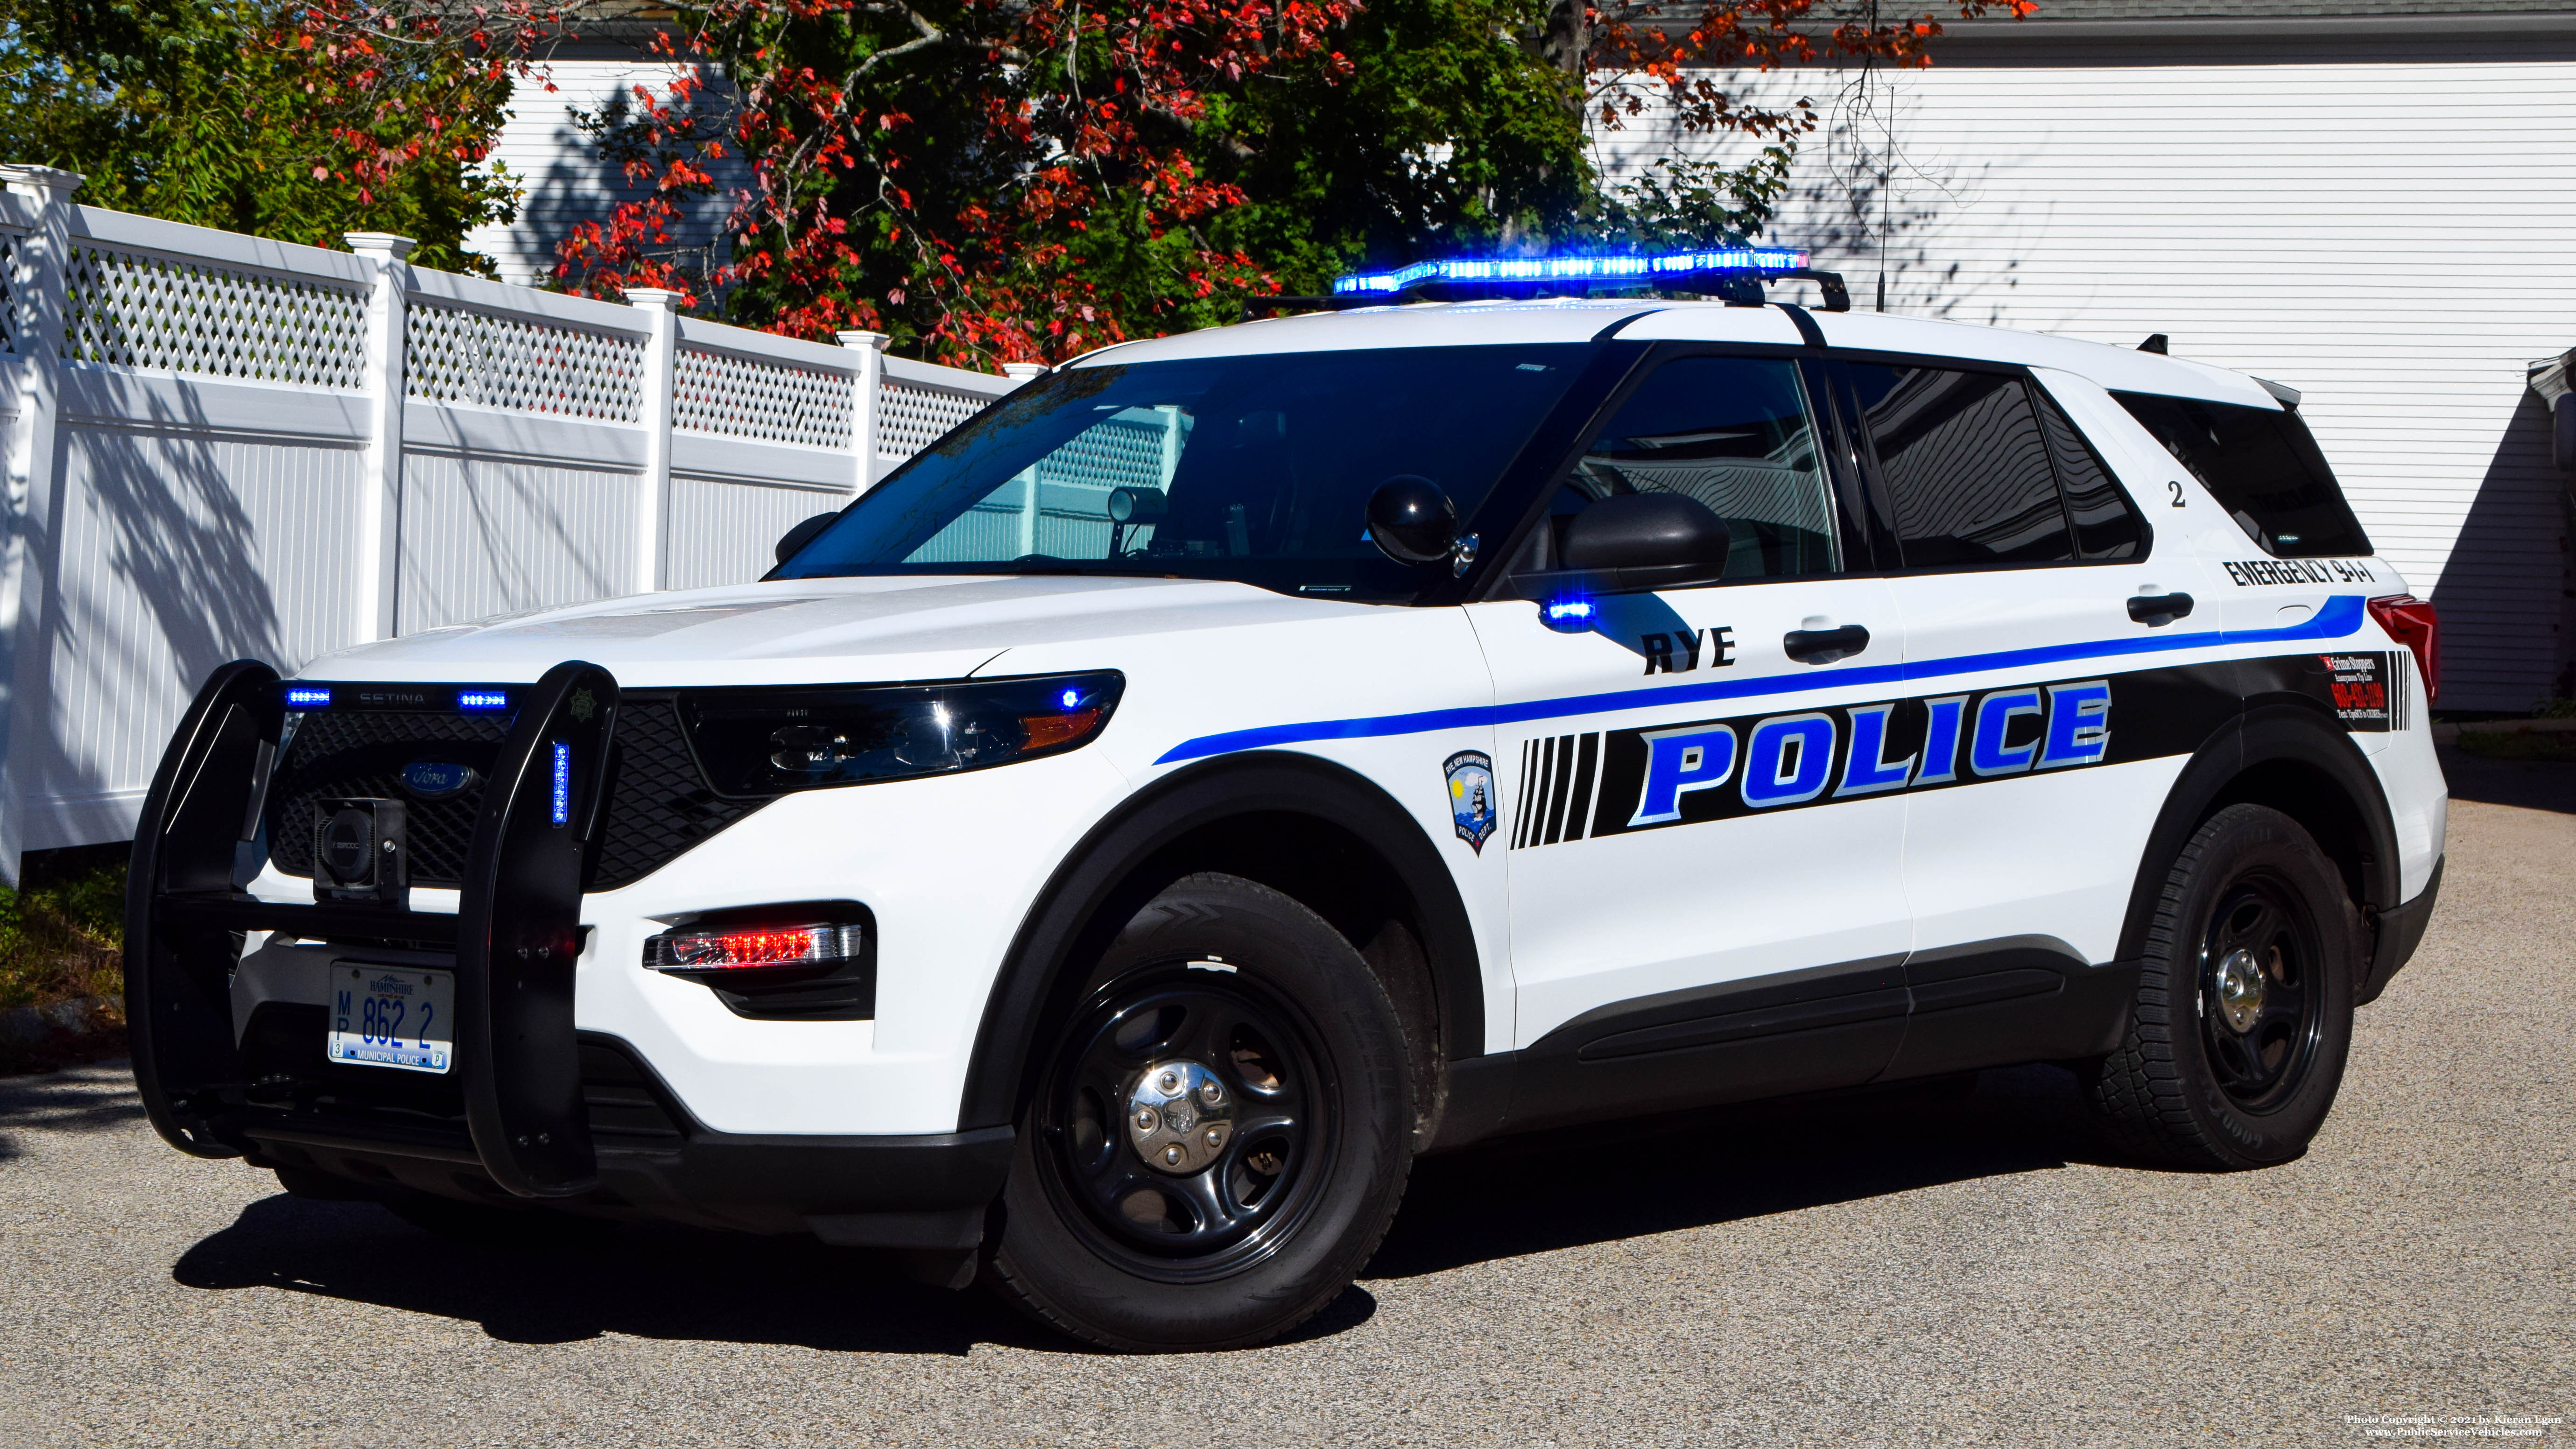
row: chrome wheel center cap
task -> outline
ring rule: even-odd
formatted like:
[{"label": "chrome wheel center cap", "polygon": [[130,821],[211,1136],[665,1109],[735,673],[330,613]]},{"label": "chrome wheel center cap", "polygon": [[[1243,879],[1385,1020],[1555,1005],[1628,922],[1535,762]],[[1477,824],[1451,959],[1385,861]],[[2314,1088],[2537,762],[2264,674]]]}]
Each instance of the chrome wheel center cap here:
[{"label": "chrome wheel center cap", "polygon": [[1222,1152],[1233,1131],[1234,1101],[1214,1073],[1195,1061],[1178,1059],[1149,1064],[1129,1089],[1126,1116],[1127,1137],[1132,1148],[1149,1167],[1174,1176],[1193,1174],[1211,1165]]},{"label": "chrome wheel center cap", "polygon": [[2215,983],[2220,1011],[2230,1028],[2240,1033],[2249,1030],[2261,1016],[2265,995],[2265,979],[2261,968],[2249,950],[2238,949],[2222,959],[2217,970]]}]

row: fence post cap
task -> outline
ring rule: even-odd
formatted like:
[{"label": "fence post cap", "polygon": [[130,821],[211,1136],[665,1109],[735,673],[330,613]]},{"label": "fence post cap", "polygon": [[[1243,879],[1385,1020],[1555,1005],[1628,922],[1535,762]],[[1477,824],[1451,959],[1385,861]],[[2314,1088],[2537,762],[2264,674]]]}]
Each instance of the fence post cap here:
[{"label": "fence post cap", "polygon": [[842,347],[855,350],[873,349],[881,352],[885,350],[891,339],[888,333],[863,330],[842,330],[835,333]]},{"label": "fence post cap", "polygon": [[672,289],[639,287],[621,289],[621,293],[632,306],[649,310],[674,310],[688,297],[685,292]]},{"label": "fence post cap", "polygon": [[41,165],[6,163],[0,165],[0,183],[22,191],[46,191],[56,193],[50,200],[65,200],[84,183],[86,178],[81,174]]},{"label": "fence post cap", "polygon": [[414,239],[396,234],[375,232],[348,232],[343,239],[354,253],[397,262],[404,261],[417,244]]},{"label": "fence post cap", "polygon": [[1015,362],[1002,364],[1003,374],[1015,380],[1024,382],[1044,375],[1052,369],[1045,363]]}]

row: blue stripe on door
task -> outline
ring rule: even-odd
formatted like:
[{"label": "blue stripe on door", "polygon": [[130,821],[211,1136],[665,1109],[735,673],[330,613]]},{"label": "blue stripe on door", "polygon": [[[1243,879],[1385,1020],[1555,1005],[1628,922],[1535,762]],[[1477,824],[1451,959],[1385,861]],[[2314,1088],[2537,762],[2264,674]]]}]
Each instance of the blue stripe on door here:
[{"label": "blue stripe on door", "polygon": [[2309,621],[2288,628],[2167,634],[1996,652],[1832,671],[1821,675],[1799,674],[1620,690],[1493,706],[1462,707],[1380,716],[1267,726],[1191,738],[1163,754],[1154,764],[1177,763],[1230,752],[1330,740],[1357,739],[1533,722],[1636,709],[1930,679],[1997,670],[2195,649],[2341,639],[2359,632],[2365,611],[2362,595],[2339,595],[2329,598]]}]

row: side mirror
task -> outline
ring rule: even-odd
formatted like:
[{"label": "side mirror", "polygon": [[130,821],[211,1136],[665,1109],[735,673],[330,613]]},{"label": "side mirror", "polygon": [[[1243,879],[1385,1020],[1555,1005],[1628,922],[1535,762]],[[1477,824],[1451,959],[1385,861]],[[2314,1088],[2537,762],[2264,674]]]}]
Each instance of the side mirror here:
[{"label": "side mirror", "polygon": [[809,517],[795,525],[780,538],[774,549],[776,562],[782,565],[816,538],[840,516],[838,512],[828,512]]},{"label": "side mirror", "polygon": [[1517,576],[1514,591],[1533,598],[1558,597],[1572,592],[1631,593],[1711,583],[1724,578],[1732,535],[1727,523],[1699,501],[1680,494],[1625,494],[1597,500],[1568,521],[1558,570]]},{"label": "side mirror", "polygon": [[1448,560],[1456,547],[1458,522],[1454,505],[1436,482],[1417,475],[1397,475],[1384,481],[1373,491],[1366,506],[1367,534],[1381,552],[1399,564],[1416,565]]}]

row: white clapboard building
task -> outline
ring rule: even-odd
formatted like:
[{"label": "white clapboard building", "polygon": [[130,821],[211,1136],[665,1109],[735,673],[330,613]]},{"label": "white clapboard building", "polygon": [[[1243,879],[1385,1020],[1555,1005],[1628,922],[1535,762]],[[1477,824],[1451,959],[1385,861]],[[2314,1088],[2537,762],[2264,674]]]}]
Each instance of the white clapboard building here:
[{"label": "white clapboard building", "polygon": [[[1798,151],[1791,196],[1769,234],[1848,276],[1855,305],[2130,344],[2163,332],[2173,352],[2292,386],[2375,542],[2439,608],[2444,626],[2443,709],[2518,712],[2571,693],[2576,575],[2571,575],[2571,477],[2553,463],[2548,400],[2531,386],[2531,365],[2576,349],[2576,0],[2044,0],[2029,21],[1951,22],[1929,70],[1812,70],[1728,78],[1741,94],[1813,99],[1825,124]],[[1615,176],[1665,154],[1727,157],[1725,145],[1646,124],[1600,137],[1601,160]]]}]

